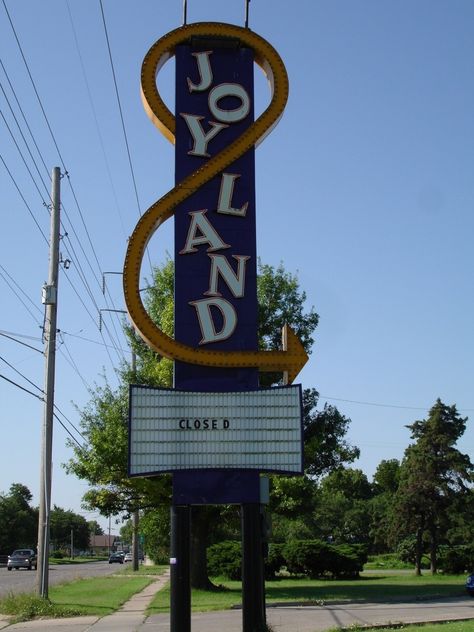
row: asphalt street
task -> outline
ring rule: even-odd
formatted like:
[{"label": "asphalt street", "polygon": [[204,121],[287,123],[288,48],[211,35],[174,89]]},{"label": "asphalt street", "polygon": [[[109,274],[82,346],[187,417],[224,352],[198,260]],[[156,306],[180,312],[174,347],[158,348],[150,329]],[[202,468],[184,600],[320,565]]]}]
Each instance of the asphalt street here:
[{"label": "asphalt street", "polygon": [[[73,579],[98,576],[111,574],[117,570],[118,564],[108,564],[108,562],[89,562],[80,564],[50,565],[49,580],[50,585],[75,580]],[[0,597],[5,596],[11,592],[15,594],[22,592],[30,592],[34,591],[36,584],[36,572],[23,569],[8,571],[6,567],[0,567]]]}]

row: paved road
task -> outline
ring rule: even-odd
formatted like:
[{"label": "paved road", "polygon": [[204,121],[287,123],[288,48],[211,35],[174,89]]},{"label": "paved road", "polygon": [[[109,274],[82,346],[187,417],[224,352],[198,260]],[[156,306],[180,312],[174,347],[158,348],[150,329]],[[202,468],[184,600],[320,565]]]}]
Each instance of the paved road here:
[{"label": "paved road", "polygon": [[[89,563],[66,565],[50,565],[49,580],[50,585],[73,580],[79,578],[107,575],[117,571],[118,567],[122,568],[122,566],[117,564],[108,564],[108,562],[91,562]],[[36,580],[36,572],[23,569],[8,571],[6,567],[0,568],[0,597],[4,596],[10,593],[31,592],[35,590]]]}]

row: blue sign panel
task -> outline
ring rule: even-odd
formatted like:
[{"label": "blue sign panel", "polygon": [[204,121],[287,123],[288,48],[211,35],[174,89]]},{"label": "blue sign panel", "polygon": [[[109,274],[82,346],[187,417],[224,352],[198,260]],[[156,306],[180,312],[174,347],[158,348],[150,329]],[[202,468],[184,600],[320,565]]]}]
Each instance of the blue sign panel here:
[{"label": "blue sign panel", "polygon": [[[257,350],[257,340],[255,189],[254,147],[188,198],[175,212],[175,339],[196,348],[203,347],[209,350]],[[254,121],[253,102],[253,51],[235,46],[230,41],[228,47],[223,47],[223,40],[202,42],[202,46],[181,45],[176,48],[176,185],[211,158],[224,151]],[[213,368],[175,362],[175,388],[195,390],[242,390],[258,387],[258,370],[252,369]]]},{"label": "blue sign panel", "polygon": [[[217,350],[257,350],[257,338],[255,187],[254,147],[187,199],[175,212],[175,338],[195,348],[201,346]],[[175,179],[177,184],[211,158],[223,151],[254,121],[253,52],[232,42],[226,47],[221,39],[176,47],[176,118]],[[259,488],[259,473],[244,471],[215,472],[206,475],[189,472],[175,473],[173,477],[173,503],[231,503],[258,502]],[[258,388],[258,369],[204,367],[175,361],[174,388],[198,391],[236,391]]]}]

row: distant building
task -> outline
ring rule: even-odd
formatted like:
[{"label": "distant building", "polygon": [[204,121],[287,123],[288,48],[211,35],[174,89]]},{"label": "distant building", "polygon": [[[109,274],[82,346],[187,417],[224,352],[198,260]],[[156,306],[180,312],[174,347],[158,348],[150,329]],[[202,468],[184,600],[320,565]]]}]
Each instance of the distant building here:
[{"label": "distant building", "polygon": [[118,540],[116,536],[106,534],[102,535],[91,534],[90,538],[90,542],[89,546],[91,554],[96,555],[108,555],[110,551],[115,551]]}]

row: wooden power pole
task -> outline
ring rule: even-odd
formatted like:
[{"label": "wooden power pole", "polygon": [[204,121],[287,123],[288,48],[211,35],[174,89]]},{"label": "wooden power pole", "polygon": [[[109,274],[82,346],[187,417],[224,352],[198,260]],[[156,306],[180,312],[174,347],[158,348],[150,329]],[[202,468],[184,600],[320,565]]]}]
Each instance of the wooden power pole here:
[{"label": "wooden power pole", "polygon": [[44,340],[45,344],[45,398],[41,454],[39,519],[38,532],[37,583],[37,595],[48,599],[49,570],[50,511],[51,503],[52,449],[54,402],[55,366],[57,322],[58,275],[59,263],[60,211],[60,167],[55,167],[52,172],[51,215],[50,248],[48,282],[43,286],[42,301],[45,306]]}]

